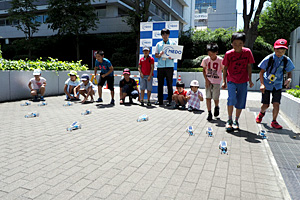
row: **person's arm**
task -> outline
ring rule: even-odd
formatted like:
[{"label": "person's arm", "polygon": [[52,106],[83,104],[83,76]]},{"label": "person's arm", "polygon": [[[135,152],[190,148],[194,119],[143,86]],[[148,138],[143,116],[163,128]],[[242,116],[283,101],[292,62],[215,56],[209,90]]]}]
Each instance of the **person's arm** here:
[{"label": "person's arm", "polygon": [[205,86],[207,89],[210,85],[210,82],[208,78],[207,79],[206,69],[207,68],[203,67],[203,74],[205,81]]},{"label": "person's arm", "polygon": [[138,68],[139,74],[140,72],[140,77],[143,78],[144,76],[141,70],[141,65],[139,65]]},{"label": "person's arm", "polygon": [[200,100],[201,101],[203,101],[203,99],[204,101],[203,96],[201,92],[199,92],[198,97]]},{"label": "person's arm", "polygon": [[265,88],[263,75],[265,72],[264,68],[263,70],[262,68],[259,74],[260,81],[261,83],[260,90],[263,94],[265,92]]},{"label": "person's arm", "polygon": [[224,66],[223,73],[223,79],[222,88],[225,89],[227,88],[227,72],[228,66]]},{"label": "person's arm", "polygon": [[72,98],[70,94],[67,89],[68,87],[69,86],[65,84],[64,89],[65,94],[70,98]]},{"label": "person's arm", "polygon": [[96,80],[97,72],[97,66],[95,66],[94,69],[94,74]]},{"label": "person's arm", "polygon": [[77,98],[78,98],[78,97],[77,93],[80,88],[80,85],[77,85],[74,89],[74,97]]},{"label": "person's arm", "polygon": [[113,72],[113,66],[110,66],[109,69],[110,70],[106,73],[102,75],[103,78],[109,75],[109,74]]},{"label": "person's arm", "polygon": [[31,84],[32,84],[31,81],[29,81],[28,86],[31,92],[33,90]]},{"label": "person's arm", "polygon": [[154,70],[154,64],[151,64],[151,69],[150,74],[148,78],[148,81],[150,81]]},{"label": "person's arm", "polygon": [[249,78],[249,85],[251,89],[254,85],[254,83],[252,81],[252,66],[249,62],[247,65],[248,76]]},{"label": "person's arm", "polygon": [[292,72],[287,72],[287,79],[284,84],[285,87],[288,88],[290,87],[290,83],[292,82]]}]

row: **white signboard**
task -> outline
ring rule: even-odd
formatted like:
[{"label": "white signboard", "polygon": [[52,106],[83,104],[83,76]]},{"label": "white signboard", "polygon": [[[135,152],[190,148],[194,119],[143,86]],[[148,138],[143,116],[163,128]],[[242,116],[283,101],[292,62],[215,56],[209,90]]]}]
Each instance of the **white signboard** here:
[{"label": "white signboard", "polygon": [[163,53],[162,57],[165,58],[171,57],[173,59],[181,59],[182,57],[183,50],[183,46],[179,45],[167,45],[165,44],[162,51],[164,51],[164,55]]},{"label": "white signboard", "polygon": [[206,19],[207,21],[208,17],[208,14],[206,13],[199,13],[195,14],[195,18],[194,16],[195,20],[201,20]]}]

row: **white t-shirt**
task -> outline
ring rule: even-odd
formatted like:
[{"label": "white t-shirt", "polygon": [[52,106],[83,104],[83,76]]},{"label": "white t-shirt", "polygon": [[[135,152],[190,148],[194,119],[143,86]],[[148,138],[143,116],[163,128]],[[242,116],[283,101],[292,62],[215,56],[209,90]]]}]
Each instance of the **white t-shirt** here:
[{"label": "white t-shirt", "polygon": [[65,81],[65,85],[72,86],[76,86],[80,84],[80,83],[79,79],[74,80],[76,81],[71,81],[71,79],[69,78]]},{"label": "white t-shirt", "polygon": [[41,76],[39,81],[34,80],[36,79],[35,78],[31,78],[30,80],[32,87],[32,89],[40,89],[40,88],[45,81],[46,83],[46,79],[42,77]]},{"label": "white t-shirt", "polygon": [[202,61],[201,65],[203,68],[203,70],[205,70],[207,77],[211,84],[220,84],[222,80],[222,70],[224,69],[224,65],[222,64],[223,58],[217,56],[216,60],[213,61],[209,56],[206,56]]},{"label": "white t-shirt", "polygon": [[85,88],[83,89],[88,90],[89,87],[92,86],[92,88],[94,91],[98,89],[96,87],[90,80],[87,85],[83,85],[85,84],[82,82],[78,85],[80,85],[80,88]]}]

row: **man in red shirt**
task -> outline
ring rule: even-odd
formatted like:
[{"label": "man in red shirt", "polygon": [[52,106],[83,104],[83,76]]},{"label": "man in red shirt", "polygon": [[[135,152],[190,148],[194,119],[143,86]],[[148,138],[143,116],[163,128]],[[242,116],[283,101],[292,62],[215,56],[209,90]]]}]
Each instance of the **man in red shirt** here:
[{"label": "man in red shirt", "polygon": [[147,89],[147,97],[148,101],[147,106],[151,106],[150,99],[152,88],[153,77],[154,63],[154,58],[149,55],[150,51],[149,47],[143,47],[143,49],[144,57],[143,57],[140,59],[138,69],[140,73],[140,80],[141,98],[141,106],[145,105],[144,104],[144,97],[145,89]]}]

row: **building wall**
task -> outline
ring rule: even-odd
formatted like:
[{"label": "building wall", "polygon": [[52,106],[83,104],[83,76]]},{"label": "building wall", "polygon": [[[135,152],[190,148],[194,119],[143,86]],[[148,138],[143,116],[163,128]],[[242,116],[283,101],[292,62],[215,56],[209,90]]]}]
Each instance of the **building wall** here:
[{"label": "building wall", "polygon": [[292,73],[292,87],[295,87],[296,85],[300,85],[300,47],[300,27],[299,27],[296,29],[291,33],[289,51],[289,56],[292,60],[295,66],[295,68]]}]

